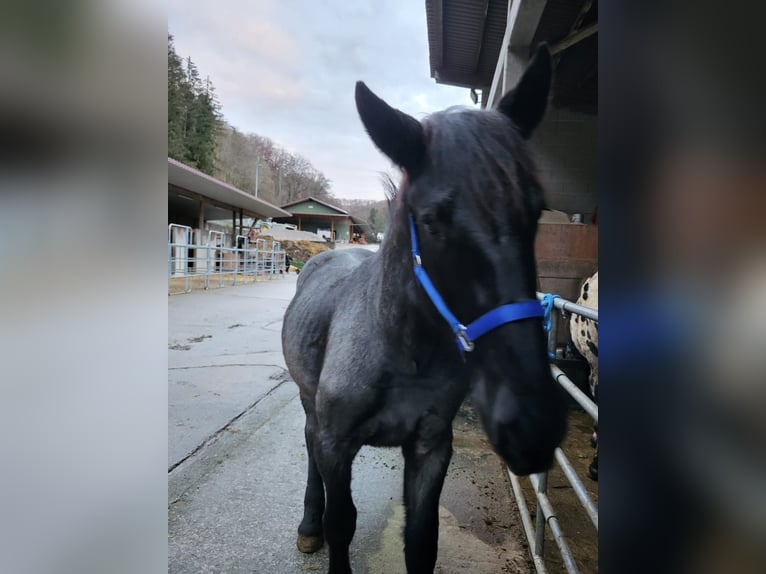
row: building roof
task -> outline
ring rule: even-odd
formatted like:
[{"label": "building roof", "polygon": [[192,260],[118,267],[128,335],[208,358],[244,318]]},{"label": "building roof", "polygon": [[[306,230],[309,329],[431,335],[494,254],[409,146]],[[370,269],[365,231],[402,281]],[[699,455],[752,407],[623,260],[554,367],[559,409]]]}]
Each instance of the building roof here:
[{"label": "building roof", "polygon": [[[300,213],[301,216],[322,217],[328,217],[332,218],[336,217],[341,218],[349,218],[353,224],[364,226],[368,226],[369,225],[367,221],[351,214],[347,211],[343,209],[311,196],[306,198],[300,199],[281,206],[284,209],[289,210],[290,207],[313,201],[323,206],[336,212],[335,214],[321,213],[312,214],[310,213]],[[296,214],[290,213],[291,218]]]},{"label": "building roof", "polygon": [[270,203],[244,192],[229,184],[215,178],[174,159],[168,157],[168,183],[222,204],[242,210],[246,216],[265,217],[279,217],[290,216],[288,212]]},{"label": "building roof", "polygon": [[335,211],[340,215],[348,216],[350,215],[347,211],[316,198],[312,196],[311,197],[303,198],[280,206],[284,209],[298,205],[306,202],[313,201]]},{"label": "building roof", "polygon": [[511,7],[509,38],[505,38],[509,15],[509,0],[425,0],[431,76],[439,83],[482,90],[484,96],[492,85],[501,51],[506,44],[523,56],[542,42],[548,42],[555,57],[555,68],[553,90],[553,103],[558,106],[575,108],[595,113],[597,105],[597,30],[598,0],[520,0]]},{"label": "building roof", "polygon": [[431,76],[439,83],[472,88],[484,88],[490,85],[494,74],[505,32],[508,7],[508,0],[486,0],[482,1],[458,0],[426,0],[426,12]]}]

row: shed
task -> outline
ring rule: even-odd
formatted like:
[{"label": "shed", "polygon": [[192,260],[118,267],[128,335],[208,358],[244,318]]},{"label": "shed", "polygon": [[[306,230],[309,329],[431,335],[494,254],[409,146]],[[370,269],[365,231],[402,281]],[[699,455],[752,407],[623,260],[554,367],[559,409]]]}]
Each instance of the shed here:
[{"label": "shed", "polygon": [[345,210],[314,197],[309,197],[282,205],[282,209],[289,212],[287,217],[276,217],[275,221],[293,224],[301,231],[307,231],[336,242],[355,242],[362,241],[368,224],[363,220],[350,214]]},{"label": "shed", "polygon": [[[265,219],[272,217],[290,216],[288,212],[280,208],[172,158],[168,158],[168,223],[191,227],[196,235],[203,234],[209,221],[227,220],[232,222],[233,229],[244,235],[246,231],[243,218]],[[231,237],[232,246],[235,238]]]}]

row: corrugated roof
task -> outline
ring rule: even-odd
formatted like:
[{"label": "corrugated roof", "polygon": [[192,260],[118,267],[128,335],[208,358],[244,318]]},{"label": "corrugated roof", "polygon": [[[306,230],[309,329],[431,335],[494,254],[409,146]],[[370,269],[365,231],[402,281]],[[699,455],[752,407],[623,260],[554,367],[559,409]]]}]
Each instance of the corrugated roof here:
[{"label": "corrugated roof", "polygon": [[[508,0],[425,0],[429,50],[430,75],[439,83],[484,90],[490,87],[499,57],[507,22]],[[595,112],[597,103],[597,37],[595,34],[556,55],[553,94],[553,104]],[[529,48],[543,41],[553,45],[575,31],[597,22],[598,0],[547,0]]]},{"label": "corrugated roof", "polygon": [[244,192],[229,184],[215,178],[174,159],[168,157],[168,183],[234,208],[241,209],[249,216],[264,217],[281,217],[291,215],[287,211]]},{"label": "corrugated roof", "polygon": [[459,0],[426,0],[426,8],[431,76],[440,83],[466,87],[484,88],[490,86],[501,47],[506,25],[508,0],[484,0],[468,2]]}]

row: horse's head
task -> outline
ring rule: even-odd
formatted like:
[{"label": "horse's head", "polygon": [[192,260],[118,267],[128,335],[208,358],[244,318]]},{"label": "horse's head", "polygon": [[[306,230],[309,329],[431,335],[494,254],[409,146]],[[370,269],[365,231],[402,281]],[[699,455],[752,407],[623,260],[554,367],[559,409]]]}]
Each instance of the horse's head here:
[{"label": "horse's head", "polygon": [[[543,199],[525,141],[544,116],[550,84],[551,64],[548,48],[540,47],[516,87],[502,98],[496,110],[449,109],[429,116],[422,123],[383,102],[362,83],[357,83],[356,100],[360,116],[373,142],[406,173],[406,181],[396,200],[395,226],[406,244],[410,241],[408,217],[414,217],[423,266],[452,313],[466,324],[500,305],[535,299],[536,279],[534,240]],[[547,470],[565,431],[565,408],[549,368],[545,339],[539,316],[504,324],[477,339],[474,351],[464,354],[471,378],[473,399],[491,443],[515,473],[522,474]],[[418,304],[432,315],[434,329],[449,329],[423,291],[418,289]]]}]

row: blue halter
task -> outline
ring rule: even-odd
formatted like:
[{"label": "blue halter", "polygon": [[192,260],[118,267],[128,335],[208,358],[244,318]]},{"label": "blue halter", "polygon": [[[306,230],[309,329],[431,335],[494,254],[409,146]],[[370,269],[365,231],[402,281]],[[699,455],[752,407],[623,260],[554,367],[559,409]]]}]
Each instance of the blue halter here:
[{"label": "blue halter", "polygon": [[409,217],[412,252],[414,263],[414,271],[417,279],[442,317],[446,320],[456,337],[459,349],[463,352],[471,352],[475,347],[474,342],[483,335],[507,323],[533,317],[544,317],[544,311],[540,302],[536,300],[519,302],[502,305],[488,312],[466,326],[461,323],[449,309],[422,266],[415,223],[411,213]]}]

